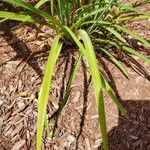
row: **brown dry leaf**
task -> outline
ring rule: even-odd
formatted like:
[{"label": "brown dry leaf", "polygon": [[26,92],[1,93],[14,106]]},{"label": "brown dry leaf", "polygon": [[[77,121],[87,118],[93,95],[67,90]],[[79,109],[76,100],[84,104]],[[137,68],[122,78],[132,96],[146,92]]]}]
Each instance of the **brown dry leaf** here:
[{"label": "brown dry leaf", "polygon": [[21,147],[23,147],[26,141],[25,140],[21,140],[17,142],[16,142],[13,147],[12,150],[20,150]]}]

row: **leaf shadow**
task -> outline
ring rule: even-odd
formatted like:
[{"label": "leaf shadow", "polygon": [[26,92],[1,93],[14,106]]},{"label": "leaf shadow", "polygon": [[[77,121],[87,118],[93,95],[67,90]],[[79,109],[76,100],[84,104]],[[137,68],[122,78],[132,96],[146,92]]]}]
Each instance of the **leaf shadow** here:
[{"label": "leaf shadow", "polygon": [[[120,111],[119,112],[118,126],[114,127],[108,134],[109,140],[109,150],[115,150],[113,149],[120,150],[149,150],[150,146],[150,117],[149,119],[150,113],[150,100],[146,99],[148,100],[123,100],[123,102],[122,102],[127,111],[129,115],[129,119],[122,115]],[[97,149],[102,149],[102,145]]]},{"label": "leaf shadow", "polygon": [[80,137],[82,134],[85,121],[86,112],[87,112],[88,101],[88,97],[89,89],[91,81],[91,76],[88,80],[87,73],[87,68],[85,63],[82,58],[82,67],[84,79],[84,83],[83,98],[83,105],[82,103],[83,107],[82,112],[80,116],[80,121],[79,130],[77,134],[76,135],[76,141],[75,148],[76,150],[78,149],[78,145]]},{"label": "leaf shadow", "polygon": [[[0,31],[4,32],[3,33],[3,37],[10,47],[16,52],[16,56],[7,61],[0,65],[3,65],[7,63],[9,61],[14,61],[18,59],[21,59],[29,65],[40,77],[43,76],[43,72],[38,63],[38,58],[36,58],[34,54],[28,46],[21,40],[15,35],[14,35],[9,26],[10,25],[6,26],[5,23],[3,26],[1,25]],[[16,43],[11,43],[11,40],[14,39],[18,42]]]}]

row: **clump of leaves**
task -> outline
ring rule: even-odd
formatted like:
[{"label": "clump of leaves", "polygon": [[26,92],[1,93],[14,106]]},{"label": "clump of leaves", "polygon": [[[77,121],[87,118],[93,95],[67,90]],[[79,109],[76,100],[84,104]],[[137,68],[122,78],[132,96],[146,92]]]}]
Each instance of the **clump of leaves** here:
[{"label": "clump of leaves", "polygon": [[[146,4],[150,2],[149,0],[144,1],[139,3],[135,1],[131,4],[128,5],[116,0],[46,0],[41,0],[34,6],[22,0],[1,0],[2,2],[6,2],[17,6],[23,8],[23,11],[17,13],[5,11],[0,11],[0,22],[8,20],[15,20],[20,21],[25,23],[38,24],[46,26],[54,30],[57,34],[52,44],[47,63],[43,80],[39,94],[38,105],[38,112],[37,135],[37,150],[41,149],[43,130],[45,125],[48,133],[50,132],[49,130],[46,110],[48,101],[49,91],[51,86],[52,76],[54,69],[56,63],[61,52],[62,47],[69,43],[76,46],[79,51],[79,58],[77,59],[67,85],[65,95],[63,100],[59,107],[56,119],[56,123],[59,116],[68,99],[71,89],[71,85],[74,80],[76,72],[77,72],[81,57],[85,58],[89,65],[89,70],[91,74],[95,95],[101,130],[103,142],[103,146],[104,150],[108,150],[108,142],[106,129],[105,112],[104,105],[103,90],[105,89],[111,98],[115,103],[122,113],[126,114],[126,112],[119,101],[117,99],[112,89],[104,77],[103,73],[100,69],[98,62],[96,58],[96,53],[100,51],[103,55],[105,57],[116,65],[126,77],[128,76],[127,71],[122,62],[117,59],[119,54],[123,54],[126,58],[126,54],[135,56],[140,58],[149,63],[150,63],[150,58],[141,53],[132,47],[129,43],[126,37],[129,35],[134,39],[142,43],[145,47],[150,48],[150,43],[144,38],[124,26],[126,21],[131,20],[150,19],[150,14],[139,10],[137,6]],[[41,8],[44,4],[50,5],[50,11],[48,12],[43,11]]]}]

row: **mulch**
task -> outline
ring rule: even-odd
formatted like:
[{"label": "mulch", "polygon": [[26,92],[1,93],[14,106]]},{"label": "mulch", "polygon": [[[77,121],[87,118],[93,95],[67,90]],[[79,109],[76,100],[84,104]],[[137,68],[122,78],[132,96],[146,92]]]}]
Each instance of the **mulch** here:
[{"label": "mulch", "polygon": [[[46,61],[54,35],[51,30],[43,27],[42,29],[38,30],[33,26],[26,25],[20,26],[16,26],[16,22],[8,22],[8,25],[4,24],[0,29],[0,94],[0,150],[30,150],[35,150],[36,141],[37,111],[37,94],[41,84]],[[110,72],[112,76],[108,76],[109,79],[122,101],[122,103],[128,112],[130,119],[125,118],[119,111],[109,97],[105,94],[105,105],[106,111],[109,142],[110,150],[150,150],[150,90],[149,73],[150,75],[150,65],[136,58],[136,60],[145,68],[140,68],[145,71],[142,75],[138,70],[134,71],[131,67],[127,68],[129,75],[129,80],[125,78],[119,70],[112,64],[106,61],[107,73]],[[101,143],[102,141],[99,127],[98,118],[93,89],[91,83],[91,79],[86,66],[85,61],[82,61],[77,74],[75,81],[72,86],[72,91],[69,100],[60,117],[53,142],[48,139],[46,133],[44,133],[43,142],[43,149],[48,150],[96,150],[101,149]],[[63,96],[64,90],[73,64],[77,54],[73,49],[72,52],[66,51],[68,52],[62,54],[56,66],[49,98],[48,109],[47,108],[49,119],[56,111]],[[130,25],[137,32],[144,35],[146,38],[150,39],[148,21],[146,22],[135,22]],[[50,120],[49,124],[52,128],[54,121]],[[143,28],[139,28],[142,23]]]}]

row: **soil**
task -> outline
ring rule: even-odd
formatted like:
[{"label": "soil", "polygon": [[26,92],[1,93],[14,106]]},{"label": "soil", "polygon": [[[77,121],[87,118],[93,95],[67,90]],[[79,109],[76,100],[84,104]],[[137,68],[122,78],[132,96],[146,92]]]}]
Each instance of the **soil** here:
[{"label": "soil", "polygon": [[[39,30],[34,26],[25,25],[21,26],[12,21],[1,25],[0,30],[0,150],[35,150],[36,138],[37,105],[37,93],[39,90],[42,80],[45,65],[54,33],[48,29],[44,28]],[[127,68],[129,75],[129,79],[123,76],[122,74],[112,63],[102,60],[104,68],[103,70],[107,75],[108,80],[116,92],[116,94],[129,114],[129,119],[122,115],[109,97],[105,95],[105,100],[106,116],[110,150],[150,150],[150,69],[150,65],[136,58],[135,59],[138,63],[133,63]],[[93,89],[91,83],[91,78],[87,70],[87,66],[85,61],[82,61],[75,80],[72,86],[71,94],[69,100],[62,113],[59,120],[54,139],[52,141],[47,138],[46,134],[44,135],[43,142],[43,150],[96,150],[101,149],[101,143],[102,141],[99,127],[98,118]],[[59,103],[63,96],[65,87],[71,72],[72,66],[77,55],[73,48],[71,51],[67,51],[61,55],[55,68],[48,106],[48,116],[51,117],[54,112],[58,109]],[[150,22],[148,21],[136,22],[130,23],[130,27],[136,32],[150,40]],[[54,122],[52,120],[48,123],[52,126]],[[51,34],[47,40],[46,34]],[[150,12],[149,7],[147,7],[146,11]],[[149,53],[144,49],[142,50],[146,51],[149,56]]]}]

